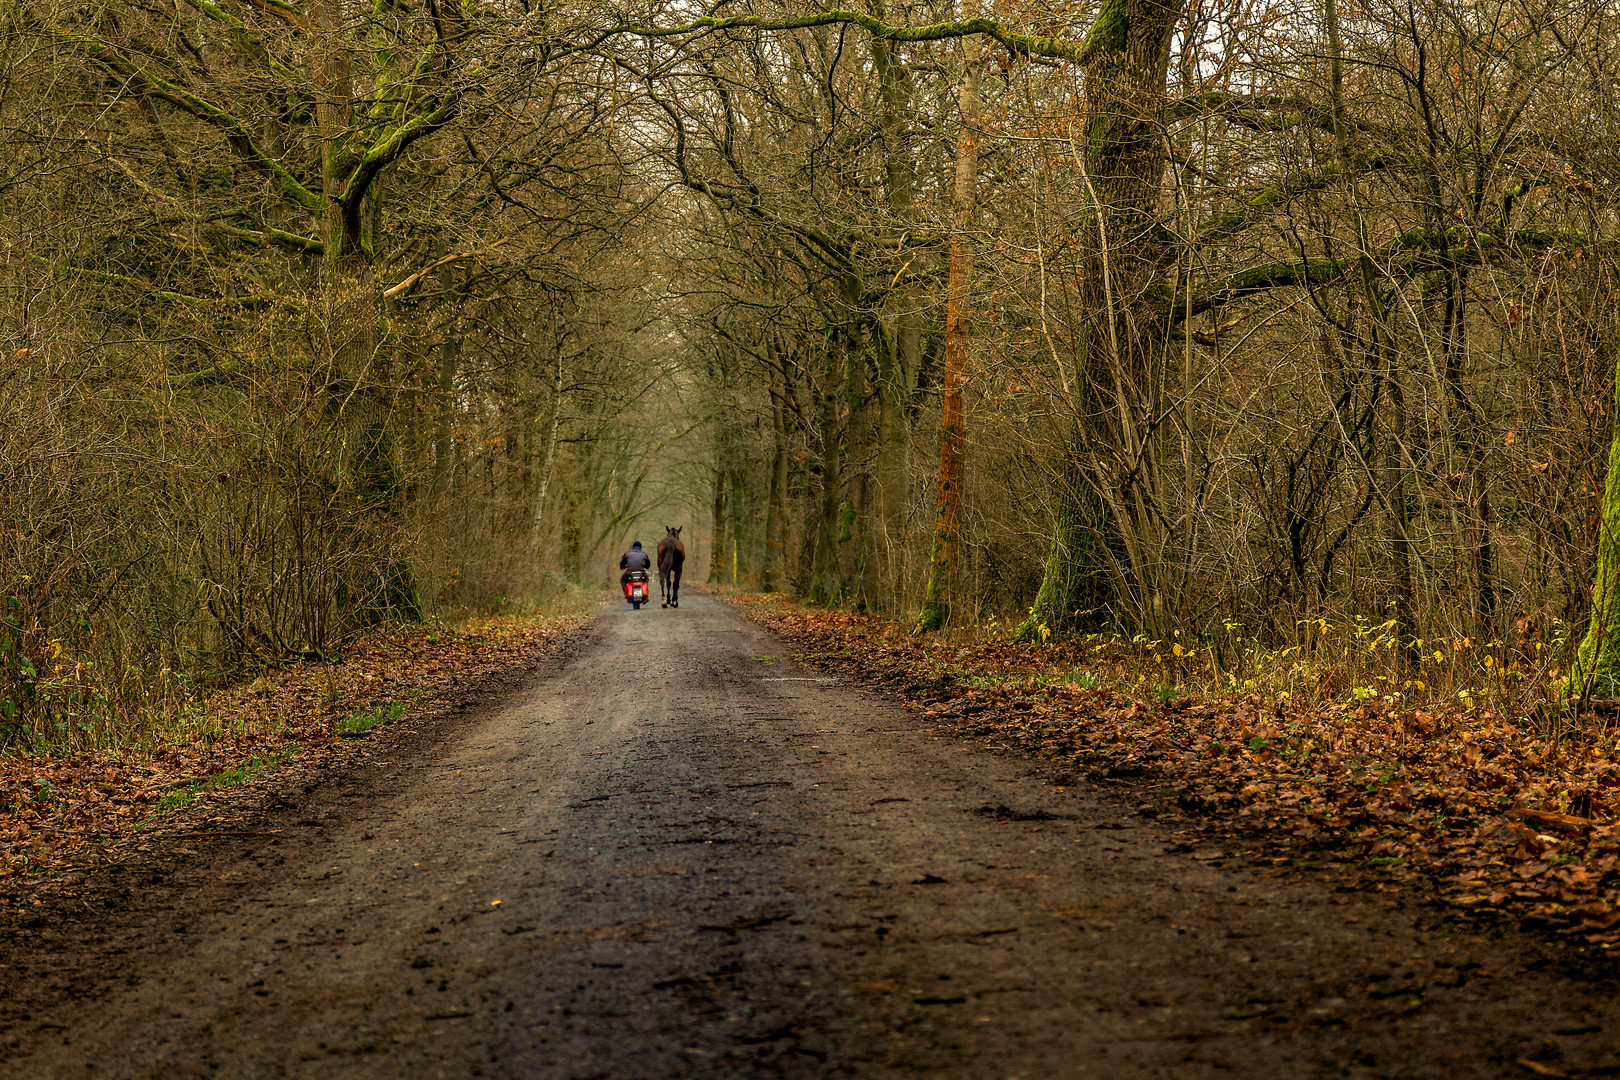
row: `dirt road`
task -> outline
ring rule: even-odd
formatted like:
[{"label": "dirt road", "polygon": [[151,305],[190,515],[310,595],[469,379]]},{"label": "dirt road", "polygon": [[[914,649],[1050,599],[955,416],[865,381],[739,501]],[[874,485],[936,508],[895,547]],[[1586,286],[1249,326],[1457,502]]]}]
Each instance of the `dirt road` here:
[{"label": "dirt road", "polygon": [[1164,852],[1166,833],[1112,788],[1060,786],[1030,763],[931,730],[918,718],[784,659],[777,643],[713,600],[692,594],[677,612],[606,605],[575,650],[466,712],[384,730],[361,756],[208,842],[176,846],[108,903],[10,930],[0,945],[0,1074],[9,1077],[838,1077],[1200,1077],[1609,1075],[1620,1072],[1613,986],[1573,978],[1550,946],[1423,929],[1383,897]]}]

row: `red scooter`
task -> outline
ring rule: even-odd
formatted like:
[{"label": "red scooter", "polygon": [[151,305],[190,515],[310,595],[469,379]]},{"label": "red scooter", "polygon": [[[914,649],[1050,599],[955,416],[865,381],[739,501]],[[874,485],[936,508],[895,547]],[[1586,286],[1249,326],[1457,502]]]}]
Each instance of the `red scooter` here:
[{"label": "red scooter", "polygon": [[625,598],[631,605],[633,609],[638,610],[641,604],[648,601],[650,591],[648,575],[644,570],[630,571],[626,580],[623,585]]}]

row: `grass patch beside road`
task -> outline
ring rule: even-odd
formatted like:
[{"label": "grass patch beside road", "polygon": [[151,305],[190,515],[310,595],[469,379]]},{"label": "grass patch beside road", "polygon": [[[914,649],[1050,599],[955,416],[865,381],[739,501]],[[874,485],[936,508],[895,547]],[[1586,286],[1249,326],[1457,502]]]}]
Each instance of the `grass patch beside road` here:
[{"label": "grass patch beside road", "polygon": [[290,760],[298,751],[299,747],[294,742],[265,755],[255,754],[237,766],[226,770],[208,779],[190,782],[167,793],[159,799],[157,807],[159,812],[170,812],[189,806],[200,792],[223,790],[249,782],[267,767],[278,765]]},{"label": "grass patch beside road", "polygon": [[337,735],[352,737],[365,734],[377,727],[398,719],[417,705],[420,701],[420,695],[412,695],[407,699],[397,700],[380,704],[371,708],[352,713],[341,720],[337,727]]}]

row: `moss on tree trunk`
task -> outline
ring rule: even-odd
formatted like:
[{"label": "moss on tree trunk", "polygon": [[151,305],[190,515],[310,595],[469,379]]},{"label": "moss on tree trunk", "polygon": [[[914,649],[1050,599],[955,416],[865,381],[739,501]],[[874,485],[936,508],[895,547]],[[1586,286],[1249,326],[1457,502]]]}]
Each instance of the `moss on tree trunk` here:
[{"label": "moss on tree trunk", "polygon": [[[1161,133],[1169,41],[1182,5],[1180,0],[1104,0],[1086,42],[1085,67],[1087,110],[1082,142],[1085,158],[1083,176],[1090,212],[1078,238],[1082,246],[1078,277],[1083,317],[1074,346],[1081,382],[1075,400],[1081,418],[1074,453],[1062,466],[1063,499],[1048,550],[1042,583],[1019,637],[1030,641],[1071,630],[1088,614],[1114,605],[1121,574],[1111,563],[1104,537],[1122,541],[1159,527],[1152,508],[1162,504],[1166,492],[1152,487],[1165,434],[1153,421],[1161,395],[1154,371],[1163,350],[1163,321],[1156,314],[1164,255],[1156,214],[1167,157]],[[1152,584],[1151,570],[1129,557],[1130,544],[1120,546],[1126,580]]]},{"label": "moss on tree trunk", "polygon": [[1072,630],[1101,623],[1112,593],[1106,575],[1102,517],[1092,492],[1064,493],[1046,559],[1040,588],[1016,639],[1039,643]]},{"label": "moss on tree trunk", "polygon": [[[1606,478],[1600,508],[1600,529],[1589,626],[1578,652],[1568,686],[1569,696],[1620,697],[1620,607],[1615,603],[1620,580],[1620,412],[1616,412]],[[1620,409],[1620,361],[1617,361],[1615,404]]]}]

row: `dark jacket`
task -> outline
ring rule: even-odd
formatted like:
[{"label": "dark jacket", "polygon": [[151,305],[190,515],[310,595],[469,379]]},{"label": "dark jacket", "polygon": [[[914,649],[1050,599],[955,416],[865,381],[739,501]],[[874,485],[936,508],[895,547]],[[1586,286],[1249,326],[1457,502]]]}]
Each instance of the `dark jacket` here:
[{"label": "dark jacket", "polygon": [[629,571],[638,570],[646,571],[652,566],[651,559],[641,549],[631,549],[621,559],[620,566],[621,570]]}]

